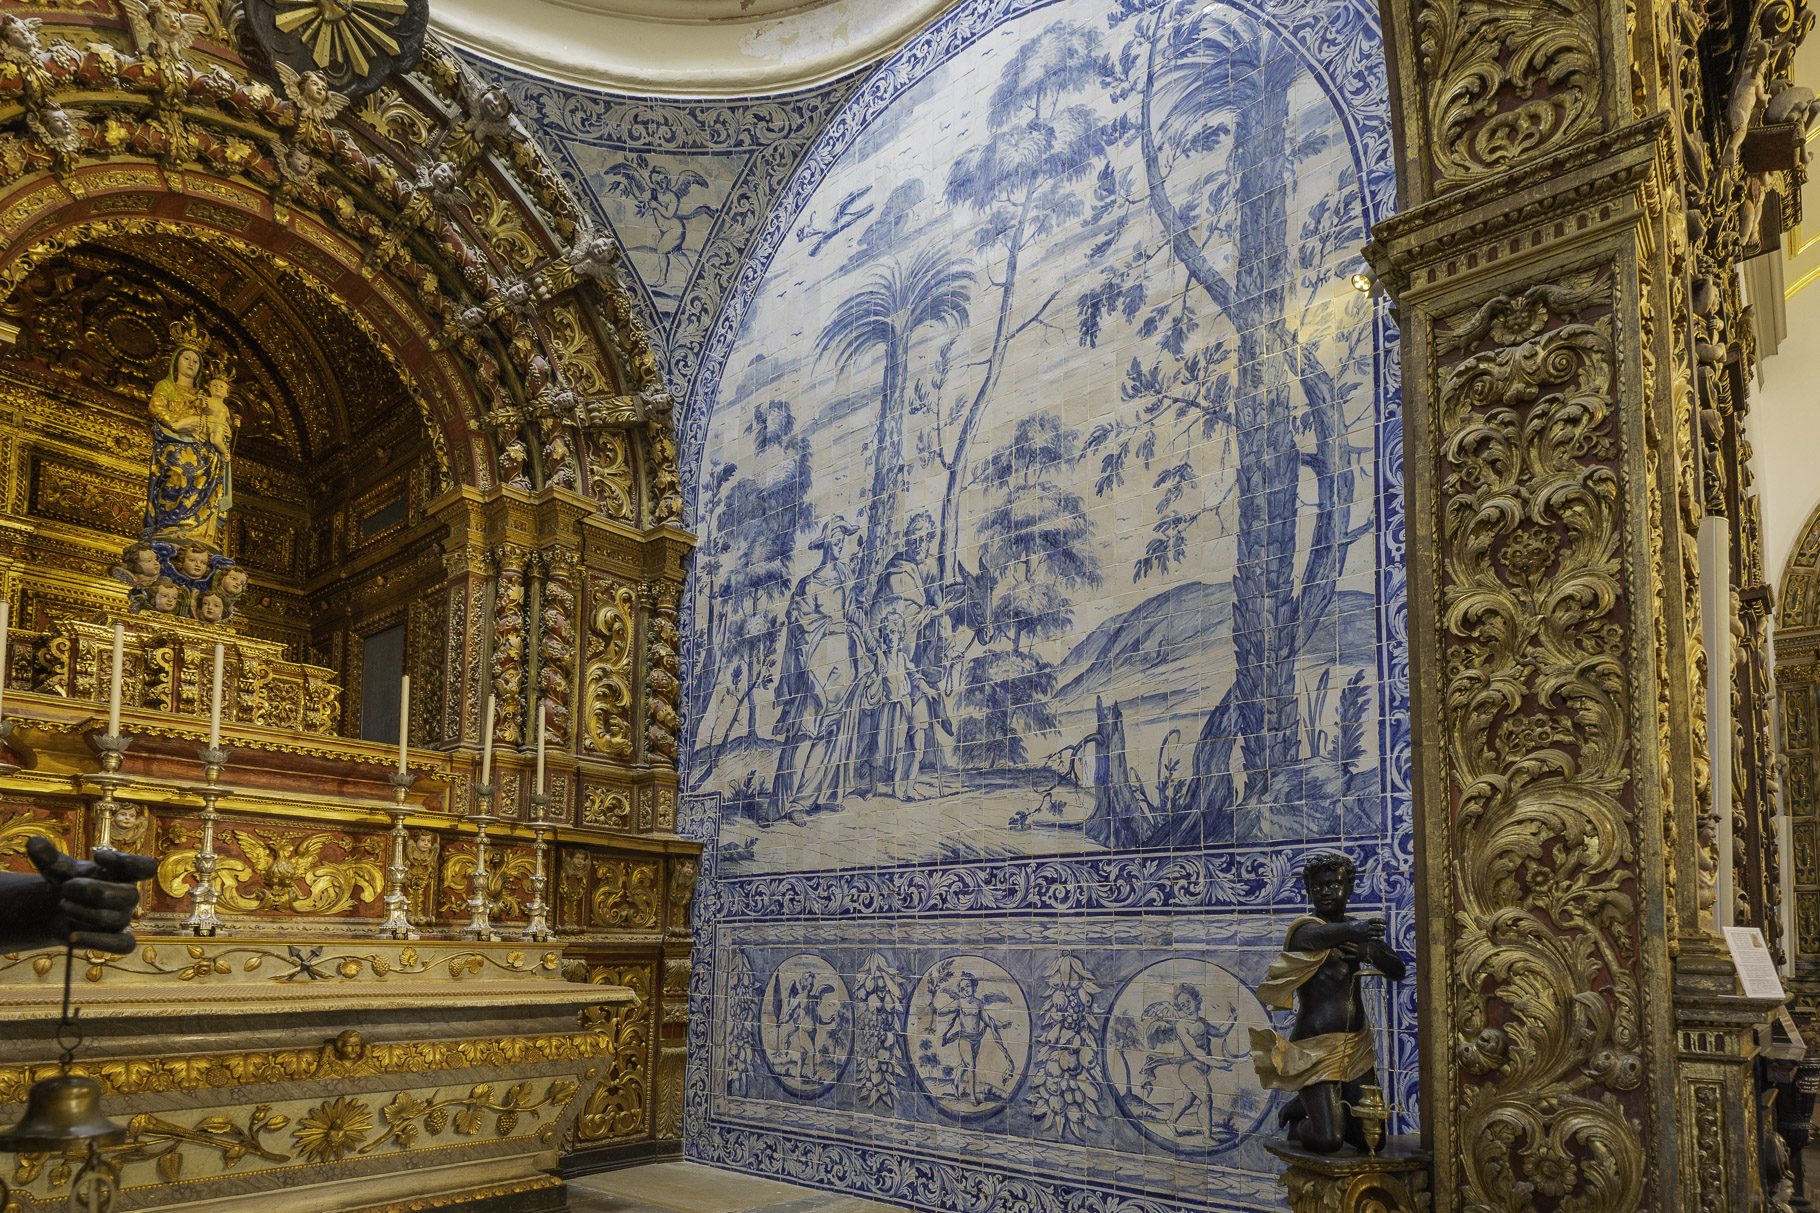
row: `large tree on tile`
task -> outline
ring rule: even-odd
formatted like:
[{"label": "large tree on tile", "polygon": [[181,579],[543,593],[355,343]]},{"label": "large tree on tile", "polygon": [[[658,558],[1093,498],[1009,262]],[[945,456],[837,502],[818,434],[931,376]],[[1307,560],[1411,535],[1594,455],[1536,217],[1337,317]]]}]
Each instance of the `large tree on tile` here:
[{"label": "large tree on tile", "polygon": [[968,319],[974,282],[974,271],[936,242],[925,245],[906,266],[897,256],[888,256],[864,286],[838,304],[818,338],[817,355],[832,355],[840,371],[849,371],[876,351],[881,355],[882,375],[873,448],[873,473],[867,505],[866,543],[859,560],[863,583],[869,581],[890,553],[882,549],[895,526],[908,474],[902,452],[912,350],[921,331],[930,327],[964,327]]},{"label": "large tree on tile", "polygon": [[972,236],[976,250],[996,271],[991,283],[998,295],[993,335],[970,399],[963,393],[952,416],[937,416],[937,432],[953,430],[952,446],[940,440],[933,454],[947,472],[937,557],[942,578],[952,576],[958,559],[960,497],[969,484],[971,443],[997,386],[1013,341],[1043,319],[1062,292],[1058,289],[1021,316],[1016,309],[1023,253],[1087,211],[1075,186],[1091,173],[1104,148],[1104,118],[1091,107],[1073,101],[1084,92],[1098,94],[1109,65],[1099,32],[1092,28],[1058,21],[1019,47],[1002,72],[987,109],[990,136],[955,159],[946,179],[947,201],[979,217]]},{"label": "large tree on tile", "polygon": [[[1098,492],[1109,493],[1142,467],[1158,494],[1152,540],[1133,568],[1137,580],[1173,569],[1187,557],[1197,525],[1222,507],[1202,483],[1210,451],[1222,450],[1220,470],[1232,469],[1237,553],[1233,596],[1234,682],[1197,739],[1189,773],[1162,789],[1171,836],[1185,842],[1202,837],[1203,819],[1232,805],[1231,748],[1240,747],[1247,801],[1293,797],[1302,777],[1303,753],[1295,681],[1303,645],[1332,607],[1347,550],[1372,524],[1350,525],[1357,453],[1345,441],[1344,404],[1357,385],[1339,383],[1323,357],[1322,338],[1363,332],[1344,304],[1316,305],[1331,289],[1342,246],[1363,242],[1355,200],[1327,198],[1306,209],[1295,243],[1290,238],[1291,203],[1301,167],[1330,146],[1326,134],[1301,132],[1288,107],[1302,67],[1294,52],[1264,29],[1229,13],[1182,18],[1182,5],[1122,0],[1107,21],[1129,35],[1116,57],[1112,100],[1128,104],[1107,135],[1135,159],[1135,170],[1103,166],[1089,219],[1103,278],[1078,299],[1081,338],[1094,344],[1114,316],[1134,325],[1149,344],[1133,356],[1123,389],[1135,412],[1094,430],[1088,444],[1101,458]],[[1297,541],[1304,491],[1315,501],[1305,555]],[[1157,257],[1165,251],[1175,273],[1159,271]]]}]

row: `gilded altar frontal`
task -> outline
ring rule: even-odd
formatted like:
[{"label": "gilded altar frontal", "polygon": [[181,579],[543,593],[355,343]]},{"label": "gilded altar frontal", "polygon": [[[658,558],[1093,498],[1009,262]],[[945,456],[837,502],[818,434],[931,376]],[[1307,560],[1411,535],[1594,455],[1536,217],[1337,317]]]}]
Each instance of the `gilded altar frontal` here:
[{"label": "gilded altar frontal", "polygon": [[1820,1076],[1820,322],[1820,245],[1804,212],[1820,89],[1807,0],[518,0],[0,0],[0,1212],[373,1213],[1812,1213],[1807,1155]]}]

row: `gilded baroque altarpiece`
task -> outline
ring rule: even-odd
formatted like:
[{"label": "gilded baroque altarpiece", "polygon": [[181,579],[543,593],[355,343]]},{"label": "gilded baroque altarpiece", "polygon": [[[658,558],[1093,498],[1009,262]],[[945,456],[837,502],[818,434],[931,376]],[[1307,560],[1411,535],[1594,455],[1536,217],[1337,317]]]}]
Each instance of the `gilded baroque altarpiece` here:
[{"label": "gilded baroque altarpiece", "polygon": [[[690,920],[699,846],[676,837],[677,607],[691,536],[682,530],[669,397],[617,269],[619,250],[577,207],[510,106],[432,40],[418,65],[353,104],[302,79],[262,76],[237,15],[207,3],[177,22],[129,21],[112,6],[80,0],[65,7],[0,8],[0,581],[12,609],[3,707],[15,726],[0,778],[0,858],[17,867],[34,834],[81,855],[96,842],[113,621],[125,619],[121,766],[105,824],[114,844],[159,856],[132,956],[79,955],[77,985],[93,1026],[81,1061],[131,1135],[113,1155],[127,1209],[254,1195],[275,1208],[547,1207],[559,1156],[657,1150],[680,1137]],[[170,342],[180,329],[203,355],[194,390],[216,378],[233,500],[210,550],[217,570],[239,570],[224,618],[200,585],[178,610],[157,605],[154,568],[137,587],[121,553],[146,535],[151,403],[181,364]],[[0,1114],[9,1117],[49,1057],[61,955],[0,956],[0,1014],[14,1025],[0,1059]],[[406,764],[415,779],[396,814],[389,770],[398,758],[364,680],[370,652],[398,632],[411,688]],[[203,763],[215,644],[224,645],[223,766],[212,838],[203,839]],[[67,1191],[69,1160],[21,1155],[9,1176],[27,1209]],[[491,855],[476,875],[482,719],[495,698]],[[540,718],[549,743],[545,850],[534,846],[533,753]],[[206,850],[221,930],[185,935]],[[401,896],[413,939],[381,937],[389,893]],[[481,899],[492,930],[460,941]],[[542,907],[551,935],[525,934]]]}]

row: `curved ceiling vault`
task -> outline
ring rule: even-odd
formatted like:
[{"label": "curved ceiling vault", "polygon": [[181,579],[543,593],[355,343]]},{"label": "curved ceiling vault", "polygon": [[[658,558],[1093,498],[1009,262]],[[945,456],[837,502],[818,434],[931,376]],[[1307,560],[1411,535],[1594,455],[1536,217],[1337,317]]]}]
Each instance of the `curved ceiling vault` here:
[{"label": "curved ceiling vault", "polygon": [[492,0],[435,0],[431,25],[453,43],[514,67],[566,83],[650,95],[703,96],[758,95],[812,86],[882,57],[954,4],[955,0],[526,0],[507,6]]}]

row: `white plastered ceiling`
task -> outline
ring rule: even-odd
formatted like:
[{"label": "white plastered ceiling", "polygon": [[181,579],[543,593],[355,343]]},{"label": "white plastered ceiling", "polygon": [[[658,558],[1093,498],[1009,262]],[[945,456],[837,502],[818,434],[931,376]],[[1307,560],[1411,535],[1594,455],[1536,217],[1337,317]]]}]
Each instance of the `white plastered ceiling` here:
[{"label": "white plastered ceiling", "polygon": [[956,0],[433,0],[431,26],[453,43],[505,64],[564,83],[649,95],[699,96],[758,95],[809,87],[880,58],[951,6]]}]

